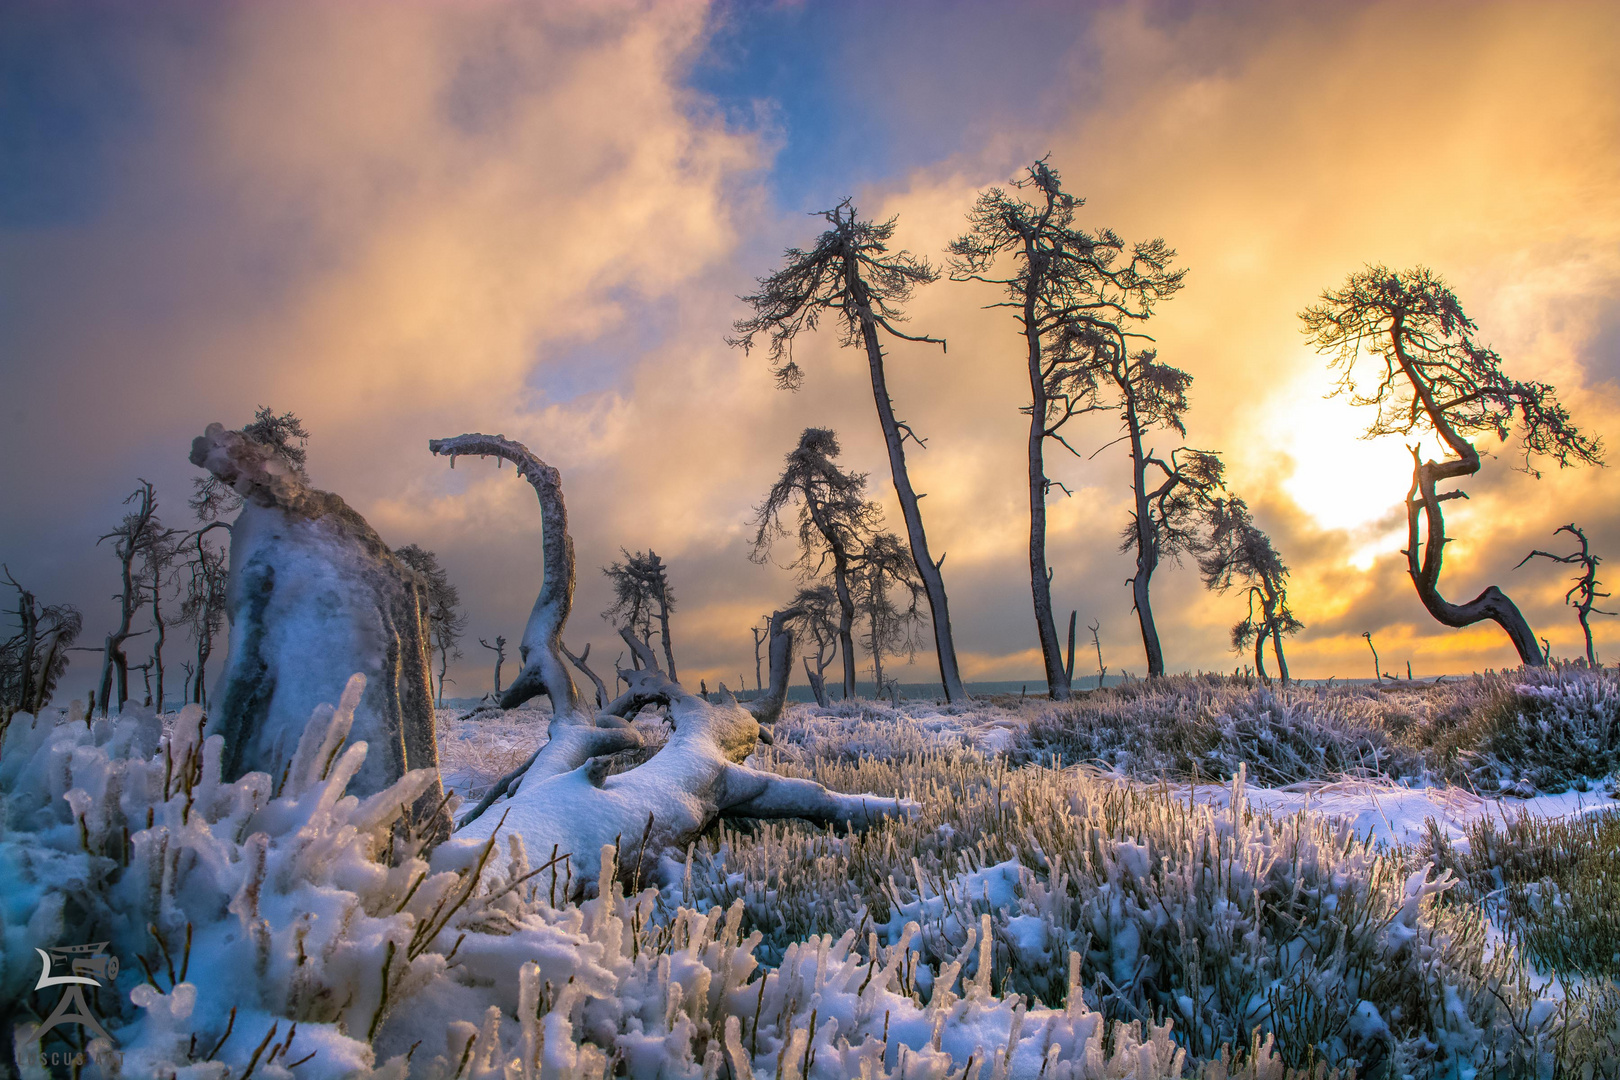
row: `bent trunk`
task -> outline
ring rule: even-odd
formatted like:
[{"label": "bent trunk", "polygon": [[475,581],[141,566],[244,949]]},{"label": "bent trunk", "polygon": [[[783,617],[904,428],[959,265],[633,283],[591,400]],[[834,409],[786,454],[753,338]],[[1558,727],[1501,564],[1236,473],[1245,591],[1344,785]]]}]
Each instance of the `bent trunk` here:
[{"label": "bent trunk", "polygon": [[768,693],[749,705],[748,709],[760,723],[772,723],[779,717],[785,702],[791,674],[791,662],[793,646],[793,633],[787,622],[804,614],[804,608],[797,607],[773,612],[768,628],[770,678]]},{"label": "bent trunk", "polygon": [[[1524,666],[1541,667],[1548,663],[1529,624],[1514,602],[1494,585],[1487,586],[1478,596],[1464,604],[1452,604],[1439,595],[1438,584],[1446,542],[1441,502],[1458,495],[1454,492],[1436,494],[1437,481],[1476,473],[1480,467],[1477,451],[1459,461],[1441,463],[1420,461],[1415,447],[1413,484],[1407,496],[1408,538],[1407,556],[1409,573],[1424,607],[1442,624],[1456,629],[1489,620],[1497,623],[1508,635]],[[1419,547],[1420,513],[1427,531],[1420,553]]]},{"label": "bent trunk", "polygon": [[541,693],[549,695],[556,718],[582,712],[580,697],[561,652],[560,635],[570,613],[575,575],[574,545],[567,529],[567,515],[558,471],[537,458],[522,444],[496,436],[468,434],[453,438],[429,440],[430,452],[449,457],[453,468],[455,457],[467,455],[490,456],[513,463],[535,490],[542,512],[543,581],[520,644],[521,670],[499,700],[503,709],[513,709]]},{"label": "bent trunk", "polygon": [[1164,671],[1163,653],[1151,608],[1150,591],[1151,578],[1158,562],[1158,547],[1148,494],[1145,489],[1147,462],[1142,446],[1140,426],[1133,403],[1127,391],[1127,422],[1130,438],[1133,473],[1133,492],[1135,509],[1136,571],[1131,580],[1134,609],[1138,616],[1144,646],[1148,678],[1162,677]]}]

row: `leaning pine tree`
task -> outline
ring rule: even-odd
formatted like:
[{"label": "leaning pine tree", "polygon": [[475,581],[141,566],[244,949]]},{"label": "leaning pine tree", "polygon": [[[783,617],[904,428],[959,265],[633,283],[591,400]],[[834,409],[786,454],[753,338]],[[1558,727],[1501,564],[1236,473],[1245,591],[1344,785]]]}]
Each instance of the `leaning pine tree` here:
[{"label": "leaning pine tree", "polygon": [[791,341],[800,330],[813,329],[823,311],[836,311],[843,320],[842,345],[863,345],[867,355],[875,403],[885,438],[894,483],[908,533],[910,548],[928,598],[942,683],[948,702],[966,699],[955,651],[941,569],[944,556],[935,561],[930,554],[916,494],[907,471],[904,447],[906,437],[922,443],[908,425],[896,419],[886,383],[879,329],[900,340],[945,345],[942,339],[903,334],[893,324],[902,319],[900,308],[917,285],[931,283],[939,275],[924,261],[904,251],[889,255],[888,242],[894,233],[894,218],[879,225],[859,218],[849,198],[822,215],[830,225],[810,251],[789,248],[784,269],[759,280],[760,292],[742,298],[754,308],[754,317],[736,322],[732,344],[748,349],[759,332],[770,334],[770,356],[779,387],[796,390],[803,374],[791,356]]},{"label": "leaning pine tree", "polygon": [[[1322,293],[1322,301],[1300,313],[1309,342],[1334,357],[1329,363],[1341,372],[1335,392],[1376,411],[1364,437],[1432,432],[1446,450],[1442,461],[1422,460],[1418,443],[1412,444],[1413,476],[1405,501],[1408,524],[1407,567],[1424,608],[1441,624],[1457,629],[1490,619],[1506,632],[1525,666],[1545,666],[1546,659],[1528,622],[1511,599],[1493,584],[1462,605],[1445,600],[1438,589],[1446,538],[1441,503],[1466,496],[1460,489],[1439,490],[1439,484],[1479,473],[1483,458],[1467,436],[1490,431],[1503,443],[1514,430],[1521,436],[1522,469],[1533,474],[1532,457],[1549,457],[1563,467],[1577,463],[1602,464],[1602,442],[1579,433],[1549,384],[1513,380],[1503,371],[1499,355],[1473,338],[1477,328],[1444,281],[1425,267],[1399,273],[1376,264],[1351,274],[1342,288]],[[1355,364],[1366,353],[1372,361],[1375,382],[1369,391],[1355,379]]]},{"label": "leaning pine tree", "polygon": [[1179,291],[1186,270],[1168,268],[1172,253],[1160,239],[1137,244],[1125,258],[1125,242],[1110,229],[1091,233],[1074,226],[1075,211],[1085,201],[1062,190],[1059,174],[1042,160],[1035,163],[1012,186],[1033,192],[1033,201],[998,187],[982,192],[969,215],[970,230],[950,246],[952,279],[982,281],[1004,287],[1007,299],[988,306],[1013,309],[1026,342],[1025,358],[1030,386],[1028,453],[1030,520],[1029,554],[1034,612],[1050,695],[1060,700],[1070,697],[1072,629],[1069,661],[1065,664],[1053,616],[1051,590],[1053,571],[1046,556],[1046,501],[1055,482],[1046,475],[1044,452],[1048,439],[1077,454],[1060,430],[1070,419],[1101,407],[1090,391],[1095,383],[1079,372],[1091,354],[1064,347],[1064,337],[1078,327],[1106,328],[1122,336],[1126,325],[1149,317],[1154,303]]},{"label": "leaning pine tree", "polygon": [[1216,502],[1209,515],[1210,534],[1199,550],[1198,563],[1206,586],[1221,593],[1237,586],[1243,589],[1248,608],[1246,616],[1232,627],[1231,638],[1234,650],[1240,655],[1251,647],[1255,670],[1263,681],[1270,683],[1264,664],[1264,647],[1270,641],[1283,684],[1291,681],[1281,639],[1305,627],[1288,607],[1286,582],[1290,572],[1275,549],[1269,536],[1256,525],[1245,502],[1236,496]]},{"label": "leaning pine tree", "polygon": [[815,579],[827,570],[837,605],[836,638],[843,656],[843,699],[853,698],[857,689],[853,629],[856,613],[852,577],[856,560],[866,536],[876,528],[881,517],[879,506],[866,498],[866,474],[845,471],[836,460],[841,452],[835,431],[808,427],[801,435],[798,445],[786,455],[782,473],[755,512],[753,523],[756,527],[750,559],[764,563],[774,541],[788,535],[780,515],[793,500],[799,503],[798,537],[801,556],[792,564],[805,579]]}]

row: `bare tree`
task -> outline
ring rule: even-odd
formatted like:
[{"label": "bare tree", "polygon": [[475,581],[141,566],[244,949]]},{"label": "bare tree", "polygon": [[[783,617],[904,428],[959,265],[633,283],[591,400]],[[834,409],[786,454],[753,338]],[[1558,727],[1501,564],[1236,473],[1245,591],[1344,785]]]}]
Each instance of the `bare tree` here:
[{"label": "bare tree", "polygon": [[[301,479],[306,479],[308,433],[297,416],[291,412],[276,414],[267,407],[261,406],[256,410],[254,420],[241,429],[242,436],[270,450],[277,459]],[[229,486],[211,475],[194,478],[194,491],[187,503],[200,521],[211,522],[234,513],[242,506],[242,497]]]},{"label": "bare tree", "polygon": [[809,655],[802,657],[808,682],[819,706],[826,708],[829,704],[825,684],[825,670],[837,656],[843,615],[843,609],[836,591],[830,585],[823,583],[800,590],[794,599],[793,606],[802,610],[801,623],[809,632],[816,647],[815,670],[811,671]]},{"label": "bare tree", "polygon": [[227,556],[225,551],[209,546],[205,541],[205,530],[201,530],[187,538],[195,541],[195,553],[188,556],[186,566],[188,574],[185,598],[181,605],[180,618],[190,629],[196,646],[196,652],[189,699],[198,704],[207,705],[206,668],[213,650],[214,637],[224,628],[228,604],[226,592],[228,580]]},{"label": "bare tree", "polygon": [[1058,173],[1042,160],[1031,165],[1012,187],[1032,193],[1034,201],[996,186],[980,194],[969,216],[970,230],[950,245],[952,279],[986,282],[1004,287],[1008,300],[986,306],[1013,309],[1026,340],[1025,359],[1032,401],[1023,410],[1030,418],[1027,448],[1030,516],[1029,555],[1034,614],[1051,698],[1069,698],[1072,676],[1061,649],[1051,602],[1053,571],[1046,556],[1046,502],[1054,486],[1068,490],[1046,475],[1044,453],[1048,439],[1078,455],[1061,430],[1074,417],[1101,408],[1086,369],[1092,351],[1073,348],[1075,329],[1105,330],[1123,340],[1125,325],[1149,318],[1155,302],[1179,291],[1185,271],[1168,269],[1173,254],[1160,239],[1134,245],[1127,256],[1125,242],[1110,229],[1088,232],[1074,227],[1075,210],[1085,201],[1063,191]]},{"label": "bare tree", "polygon": [[601,614],[604,619],[629,626],[643,643],[650,643],[654,617],[658,622],[665,658],[672,681],[676,678],[670,634],[669,614],[674,610],[676,600],[668,579],[668,568],[654,551],[631,553],[621,548],[624,559],[613,563],[602,571],[612,582],[615,602]]},{"label": "bare tree", "polygon": [[1568,531],[1579,541],[1580,550],[1568,555],[1558,555],[1535,549],[1514,568],[1521,567],[1533,557],[1542,557],[1560,563],[1577,565],[1581,568],[1565,597],[1566,604],[1575,607],[1584,633],[1588,666],[1595,670],[1598,666],[1589,620],[1590,614],[1612,615],[1617,614],[1595,608],[1596,601],[1611,596],[1598,588],[1601,583],[1595,576],[1597,567],[1602,560],[1590,552],[1588,541],[1582,529],[1571,523],[1560,527],[1553,535]]},{"label": "bare tree", "polygon": [[760,292],[741,298],[755,309],[755,317],[737,321],[731,344],[748,349],[758,333],[769,333],[772,369],[782,389],[797,389],[803,374],[791,355],[791,343],[800,330],[814,329],[821,314],[832,310],[842,321],[841,345],[865,348],[876,406],[887,447],[893,481],[909,536],[911,552],[927,592],[943,686],[949,702],[966,699],[960,676],[941,571],[944,558],[931,559],[916,493],[907,472],[904,439],[923,444],[909,425],[896,419],[887,387],[879,329],[900,340],[944,345],[944,340],[904,334],[893,325],[903,319],[901,308],[916,286],[936,281],[938,274],[924,261],[904,251],[889,255],[888,244],[894,233],[894,218],[880,225],[860,219],[851,200],[821,214],[830,225],[810,251],[788,249],[783,270],[759,280]]},{"label": "bare tree", "polygon": [[141,565],[152,548],[167,542],[169,532],[156,518],[157,502],[153,485],[142,478],[134,492],[124,500],[124,506],[134,506],[117,528],[99,538],[98,543],[113,540],[113,552],[119,564],[121,589],[114,597],[119,603],[119,623],[105,638],[99,696],[103,714],[107,713],[116,693],[116,706],[120,710],[129,697],[128,673],[130,665],[123,646],[128,639],[146,632],[133,630],[134,617],[145,605],[147,597]]},{"label": "bare tree", "polygon": [[495,645],[491,645],[485,640],[480,637],[479,642],[480,646],[495,653],[494,670],[494,694],[499,697],[501,690],[501,672],[505,657],[505,649],[506,641],[505,637],[497,635]]},{"label": "bare tree", "polygon": [[883,697],[888,684],[883,671],[883,655],[905,653],[909,659],[914,657],[918,644],[915,630],[922,617],[920,606],[925,595],[909,551],[899,537],[891,532],[882,532],[872,537],[865,545],[858,559],[854,576],[856,604],[868,624],[865,644],[872,659],[876,697]]},{"label": "bare tree", "polygon": [[1283,684],[1291,681],[1282,645],[1282,635],[1295,633],[1304,627],[1288,607],[1286,582],[1290,572],[1274,548],[1268,535],[1256,526],[1245,501],[1235,496],[1217,501],[1210,514],[1210,534],[1200,546],[1198,561],[1206,586],[1222,593],[1238,585],[1244,590],[1249,612],[1231,630],[1233,650],[1241,654],[1252,645],[1255,670],[1262,680],[1269,683],[1263,660],[1263,648],[1270,640]]},{"label": "bare tree", "polygon": [[458,644],[467,626],[467,616],[461,609],[459,591],[449,579],[435,552],[411,543],[394,550],[394,555],[418,574],[422,582],[423,616],[429,627],[430,648],[438,654],[440,666],[436,699],[437,707],[442,707],[448,663],[463,656]]},{"label": "bare tree", "polygon": [[866,474],[846,472],[836,462],[841,450],[835,433],[826,429],[806,428],[798,444],[785,458],[783,471],[750,521],[757,527],[750,558],[761,563],[767,559],[773,542],[789,535],[781,514],[793,501],[799,502],[798,535],[800,555],[791,565],[806,579],[814,579],[830,569],[833,590],[839,604],[838,638],[843,656],[844,699],[855,697],[856,669],[852,628],[856,610],[851,587],[852,566],[866,536],[882,518],[880,508],[865,497]]},{"label": "bare tree", "polygon": [[[1461,489],[1437,490],[1439,484],[1479,473],[1482,455],[1466,436],[1490,431],[1503,443],[1515,430],[1521,438],[1522,469],[1539,477],[1530,462],[1539,455],[1554,459],[1562,468],[1574,463],[1602,464],[1601,441],[1581,435],[1547,383],[1514,381],[1503,372],[1499,355],[1474,339],[1477,328],[1444,281],[1425,267],[1398,273],[1378,264],[1352,273],[1342,288],[1322,293],[1322,302],[1300,313],[1307,338],[1340,372],[1335,392],[1376,411],[1364,437],[1432,431],[1450,456],[1441,461],[1422,461],[1418,442],[1411,445],[1413,477],[1406,499],[1409,573],[1425,608],[1442,624],[1456,629],[1489,619],[1503,627],[1525,665],[1542,666],[1547,662],[1528,623],[1515,604],[1493,584],[1468,603],[1455,604],[1443,599],[1438,588],[1446,538],[1441,503],[1465,496]],[[1354,367],[1364,352],[1370,357],[1376,379],[1371,390],[1363,390]]]},{"label": "bare tree", "polygon": [[598,709],[605,708],[611,699],[603,680],[588,664],[588,660],[591,644],[587,643],[583,651],[577,656],[571,653],[559,639],[559,649],[564,657],[591,680],[596,690],[596,701]]},{"label": "bare tree", "polygon": [[751,631],[754,641],[754,652],[756,664],[756,691],[763,691],[762,676],[762,649],[769,636],[769,614],[761,617],[762,625],[751,627]]},{"label": "bare tree", "polygon": [[11,714],[20,712],[38,715],[49,703],[69,660],[68,653],[82,628],[82,615],[72,605],[48,605],[41,607],[33,593],[22,586],[12,577],[8,567],[0,567],[17,596],[17,606],[12,613],[18,621],[18,633],[0,644],[0,731]]},{"label": "bare tree", "polygon": [[149,661],[155,677],[157,711],[163,712],[165,697],[165,669],[163,650],[167,637],[168,621],[164,611],[164,594],[174,583],[175,563],[178,558],[183,534],[175,530],[159,530],[152,543],[145,548],[142,554],[142,576],[151,607],[152,626],[155,633]]}]

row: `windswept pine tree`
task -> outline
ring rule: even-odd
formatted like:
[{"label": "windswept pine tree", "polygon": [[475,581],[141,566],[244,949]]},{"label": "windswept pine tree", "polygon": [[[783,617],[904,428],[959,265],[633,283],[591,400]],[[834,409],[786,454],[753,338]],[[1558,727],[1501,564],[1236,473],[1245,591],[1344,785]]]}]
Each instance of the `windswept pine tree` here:
[{"label": "windswept pine tree", "polygon": [[755,512],[751,558],[758,563],[768,559],[773,542],[789,535],[781,515],[795,501],[799,506],[797,537],[800,555],[790,564],[806,581],[828,575],[838,606],[837,637],[843,657],[843,693],[846,700],[855,695],[856,673],[853,630],[856,613],[852,577],[856,561],[868,535],[877,527],[881,514],[879,507],[866,498],[866,474],[845,471],[837,462],[841,450],[835,433],[827,429],[806,428],[796,447],[785,456],[783,471]]},{"label": "windswept pine tree", "polygon": [[1265,644],[1270,641],[1283,684],[1291,681],[1281,639],[1304,628],[1287,603],[1287,579],[1290,573],[1266,533],[1257,527],[1245,502],[1236,496],[1217,501],[1210,513],[1210,534],[1200,546],[1198,562],[1206,587],[1224,593],[1235,586],[1242,588],[1248,613],[1231,630],[1232,649],[1241,654],[1251,647],[1255,671],[1263,681],[1269,682],[1263,656]]},{"label": "windswept pine tree", "polygon": [[771,366],[781,388],[798,389],[803,374],[791,354],[792,341],[801,330],[814,330],[822,313],[834,312],[842,322],[841,345],[861,345],[867,356],[873,394],[912,553],[928,599],[941,677],[948,702],[965,701],[942,575],[943,553],[937,561],[931,556],[919,506],[920,495],[913,488],[906,463],[905,440],[924,444],[908,424],[897,419],[887,385],[880,331],[898,340],[946,345],[942,339],[902,333],[894,324],[903,320],[902,307],[917,286],[933,282],[939,275],[927,262],[905,251],[889,254],[895,219],[879,224],[860,218],[851,200],[821,214],[830,225],[811,250],[789,249],[782,270],[759,280],[760,292],[741,298],[755,309],[754,317],[737,321],[730,343],[748,350],[759,333],[769,334]]},{"label": "windswept pine tree", "polygon": [[[1522,470],[1540,478],[1531,462],[1545,457],[1564,467],[1576,464],[1602,464],[1602,441],[1581,434],[1549,384],[1516,380],[1505,374],[1498,353],[1476,340],[1477,327],[1443,279],[1425,267],[1398,273],[1380,264],[1352,273],[1341,288],[1323,292],[1321,302],[1300,313],[1308,342],[1329,355],[1340,377],[1333,393],[1374,411],[1365,436],[1432,434],[1442,446],[1443,460],[1422,460],[1419,443],[1412,444],[1413,474],[1406,498],[1408,570],[1422,604],[1441,625],[1459,628],[1490,620],[1504,629],[1525,666],[1543,666],[1547,661],[1530,625],[1514,602],[1494,584],[1466,603],[1454,603],[1441,596],[1439,582],[1446,543],[1442,502],[1467,496],[1459,487],[1440,491],[1441,484],[1478,474],[1484,462],[1470,435],[1493,433],[1501,443],[1517,433]],[[1371,386],[1358,379],[1357,364],[1370,360]]]},{"label": "windswept pine tree", "polygon": [[1029,561],[1035,620],[1050,696],[1060,700],[1070,697],[1070,663],[1065,663],[1052,610],[1051,586],[1055,571],[1046,555],[1046,502],[1057,483],[1047,475],[1044,454],[1048,440],[1079,456],[1062,431],[1072,418],[1105,407],[1098,398],[1095,373],[1087,370],[1099,350],[1073,347],[1082,330],[1117,345],[1123,355],[1126,338],[1140,336],[1129,328],[1150,317],[1155,303],[1179,291],[1186,270],[1169,268],[1174,254],[1157,238],[1130,248],[1113,230],[1086,231],[1075,226],[1075,213],[1085,200],[1063,191],[1059,174],[1043,158],[1012,184],[1015,192],[994,186],[980,195],[969,215],[970,230],[950,245],[952,279],[984,282],[1003,287],[1007,299],[987,306],[1012,309],[1025,340],[1025,364],[1032,398],[1023,411],[1030,417],[1027,449],[1030,516]]}]

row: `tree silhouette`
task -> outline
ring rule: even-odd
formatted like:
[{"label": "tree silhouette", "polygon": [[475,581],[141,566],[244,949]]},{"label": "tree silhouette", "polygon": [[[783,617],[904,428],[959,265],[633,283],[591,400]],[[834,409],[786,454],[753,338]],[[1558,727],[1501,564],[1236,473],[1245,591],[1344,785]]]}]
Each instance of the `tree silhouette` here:
[{"label": "tree silhouette", "polygon": [[422,585],[422,614],[426,621],[427,635],[431,650],[438,654],[440,665],[436,703],[442,708],[448,663],[463,656],[458,644],[467,626],[468,617],[461,609],[459,590],[450,581],[435,552],[411,543],[395,550],[393,554],[418,574]]},{"label": "tree silhouette", "polygon": [[649,642],[654,618],[658,620],[669,677],[674,680],[676,676],[670,633],[669,615],[674,609],[676,600],[668,580],[667,567],[654,551],[631,553],[621,548],[625,560],[616,561],[603,570],[613,584],[614,602],[603,614],[604,619],[617,619],[632,629],[643,642]]},{"label": "tree silhouette", "polygon": [[839,598],[832,586],[822,583],[800,590],[791,603],[803,612],[800,618],[801,623],[808,631],[816,647],[814,672],[810,666],[811,657],[807,654],[803,658],[803,664],[809,685],[818,704],[824,708],[828,707],[824,672],[838,652],[841,622],[843,613]]},{"label": "tree silhouette", "polygon": [[[1407,567],[1423,605],[1438,622],[1455,629],[1491,619],[1505,630],[1525,665],[1542,666],[1547,662],[1532,630],[1517,606],[1493,584],[1468,603],[1453,604],[1440,596],[1439,581],[1446,542],[1442,502],[1467,496],[1460,488],[1438,491],[1438,484],[1479,473],[1482,455],[1466,436],[1490,431],[1505,443],[1511,432],[1520,435],[1523,470],[1538,476],[1530,461],[1547,456],[1564,468],[1573,463],[1602,464],[1602,443],[1578,432],[1549,384],[1512,380],[1502,369],[1499,355],[1474,339],[1477,328],[1444,281],[1425,267],[1399,273],[1377,264],[1352,273],[1342,288],[1322,293],[1322,301],[1300,313],[1307,338],[1319,351],[1332,354],[1330,365],[1340,371],[1335,393],[1376,411],[1364,437],[1429,431],[1436,435],[1450,456],[1440,461],[1421,459],[1418,442],[1410,445],[1414,471],[1405,502],[1408,524]],[[1356,365],[1365,353],[1371,361],[1375,378],[1369,391],[1356,379]]]},{"label": "tree silhouette", "polygon": [[196,649],[189,700],[198,704],[207,705],[206,668],[212,654],[215,635],[224,629],[227,613],[227,596],[228,572],[226,551],[207,545],[202,531],[186,537],[195,541],[195,552],[187,557],[185,568],[188,573],[185,596],[180,611],[180,618],[191,630]]},{"label": "tree silhouette", "polygon": [[1247,615],[1232,628],[1231,637],[1234,651],[1241,653],[1252,645],[1255,669],[1262,680],[1270,682],[1263,663],[1263,648],[1269,639],[1278,664],[1281,682],[1291,681],[1282,645],[1282,635],[1295,633],[1304,627],[1288,607],[1286,582],[1290,572],[1274,548],[1268,535],[1256,526],[1244,501],[1235,496],[1216,502],[1209,515],[1210,534],[1201,544],[1197,560],[1206,586],[1223,593],[1235,586],[1243,588],[1248,607]]},{"label": "tree silhouette", "polygon": [[[995,186],[980,194],[969,216],[970,230],[950,245],[952,279],[982,281],[1004,287],[1008,300],[986,306],[1013,309],[1026,339],[1026,364],[1032,400],[1023,410],[1030,418],[1027,449],[1030,516],[1029,556],[1034,612],[1050,695],[1058,700],[1070,697],[1071,677],[1060,646],[1051,603],[1052,569],[1046,557],[1046,501],[1055,483],[1045,472],[1044,451],[1048,439],[1079,455],[1060,431],[1071,418],[1103,407],[1094,395],[1095,381],[1084,369],[1096,351],[1069,347],[1078,331],[1106,332],[1122,341],[1128,325],[1148,318],[1155,302],[1179,290],[1185,271],[1168,269],[1173,254],[1160,239],[1135,245],[1127,256],[1125,242],[1109,229],[1092,233],[1073,227],[1075,212],[1085,201],[1062,190],[1059,174],[1042,160],[1034,163],[1012,187],[1033,193],[1033,201]],[[996,276],[996,268],[1010,260],[1011,275]]]},{"label": "tree silhouette", "polygon": [[114,597],[119,603],[119,623],[106,637],[102,648],[103,660],[98,699],[104,715],[115,705],[120,710],[129,697],[128,673],[130,665],[123,647],[128,639],[147,632],[132,630],[133,618],[149,600],[147,559],[156,558],[160,563],[163,557],[156,549],[172,545],[176,533],[162,526],[156,515],[157,501],[153,484],[142,479],[135,490],[124,501],[124,505],[133,507],[116,528],[98,539],[98,544],[111,539],[115,558],[119,561],[121,589]]},{"label": "tree silhouette", "polygon": [[869,539],[858,558],[854,577],[856,603],[867,622],[866,646],[872,659],[876,698],[884,695],[886,683],[883,668],[883,655],[904,653],[913,658],[918,646],[915,629],[922,616],[920,607],[925,595],[909,551],[900,538],[891,532],[881,532]]},{"label": "tree silhouette", "polygon": [[6,581],[17,593],[17,606],[13,612],[18,624],[18,633],[0,643],[0,734],[12,713],[23,712],[37,716],[49,703],[69,660],[68,653],[82,628],[82,614],[71,605],[39,605],[35,595],[17,582],[6,567],[0,567]]},{"label": "tree silhouette", "polygon": [[1574,579],[1574,585],[1566,592],[1565,603],[1575,607],[1584,634],[1588,666],[1594,670],[1598,667],[1589,620],[1590,613],[1613,615],[1617,613],[1599,610],[1594,606],[1598,599],[1609,597],[1609,593],[1599,590],[1600,581],[1596,578],[1596,569],[1602,559],[1590,553],[1588,541],[1583,530],[1572,523],[1559,527],[1553,535],[1564,532],[1570,532],[1580,543],[1580,550],[1568,555],[1558,555],[1535,549],[1516,565],[1516,569],[1535,557],[1542,557],[1560,563],[1578,565],[1582,569]]},{"label": "tree silhouette", "polygon": [[844,699],[855,696],[856,670],[852,629],[856,608],[851,587],[852,567],[867,535],[876,528],[882,514],[876,504],[866,499],[866,474],[846,472],[836,462],[841,450],[835,433],[827,429],[806,428],[797,446],[785,456],[783,471],[750,521],[756,528],[750,558],[764,563],[775,540],[789,535],[781,514],[793,501],[799,503],[798,530],[799,556],[790,566],[798,570],[802,578],[810,581],[829,569],[839,609],[837,636],[843,655]]},{"label": "tree silhouette", "polygon": [[879,420],[885,437],[893,480],[908,533],[911,551],[928,598],[942,680],[948,701],[965,700],[954,644],[941,571],[944,554],[936,561],[930,555],[917,495],[907,472],[904,443],[907,437],[923,445],[909,426],[896,418],[887,386],[879,330],[905,341],[945,344],[941,339],[903,334],[893,324],[902,320],[901,306],[918,286],[938,279],[929,263],[904,251],[889,255],[888,244],[894,233],[894,219],[878,224],[860,219],[851,200],[847,199],[821,215],[830,225],[810,251],[788,249],[783,270],[759,280],[760,292],[741,298],[755,309],[755,317],[738,321],[729,343],[749,349],[757,333],[769,333],[771,366],[781,388],[797,389],[803,373],[791,356],[791,343],[800,330],[814,330],[821,314],[832,310],[842,319],[842,346],[864,346]]},{"label": "tree silhouette", "polygon": [[1151,605],[1151,577],[1165,560],[1179,565],[1182,555],[1199,550],[1203,530],[1218,501],[1216,493],[1223,487],[1224,466],[1217,454],[1181,445],[1162,455],[1147,441],[1157,431],[1186,437],[1184,417],[1190,406],[1187,394],[1193,376],[1158,360],[1155,350],[1128,351],[1130,339],[1144,336],[1099,320],[1081,319],[1066,328],[1059,346],[1075,356],[1066,381],[1071,394],[1103,401],[1120,416],[1120,435],[1110,443],[1126,442],[1130,455],[1132,503],[1128,521],[1122,530],[1119,551],[1135,554],[1135,571],[1126,583],[1131,586],[1150,678],[1164,674],[1165,661]]}]

